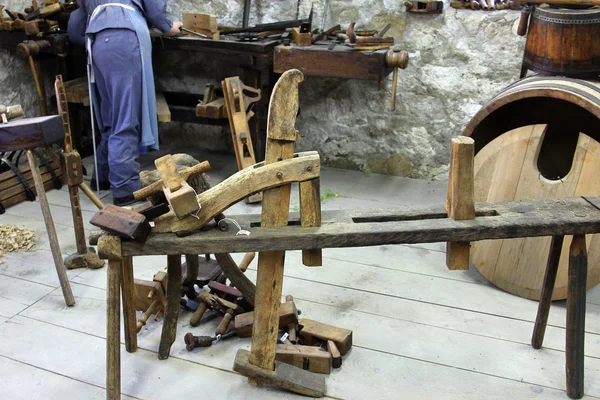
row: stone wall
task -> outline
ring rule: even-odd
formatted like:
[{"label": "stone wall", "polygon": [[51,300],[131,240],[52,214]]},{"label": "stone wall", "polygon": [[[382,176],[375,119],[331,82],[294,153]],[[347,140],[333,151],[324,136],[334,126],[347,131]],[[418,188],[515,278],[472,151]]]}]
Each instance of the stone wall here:
[{"label": "stone wall", "polygon": [[[389,111],[391,92],[391,74],[378,89],[377,82],[307,77],[300,90],[301,111],[296,124],[302,137],[297,146],[298,150],[319,150],[325,165],[371,172],[432,179],[446,178],[450,138],[458,134],[483,103],[518,78],[525,40],[515,34],[520,12],[508,10],[490,12],[452,9],[447,1],[442,15],[421,15],[406,13],[402,0],[330,0],[326,26],[340,24],[344,27],[355,20],[359,29],[380,29],[389,22],[394,25],[386,35],[394,37],[398,47],[410,52],[409,66],[400,72],[396,111]],[[155,67],[157,87],[174,91],[202,93],[205,82],[218,83],[223,77],[240,74],[226,56],[175,55],[159,61]],[[162,140],[188,146],[193,145],[218,151],[231,151],[228,129],[191,124],[170,123],[161,125]],[[221,0],[201,2],[186,0],[168,0],[168,9],[173,18],[181,18],[182,13],[215,13],[219,25],[239,25],[242,18],[243,0]],[[297,0],[268,1],[253,0],[249,24],[264,23],[296,18]],[[13,84],[3,75],[0,80],[6,84],[0,96],[0,103],[12,93],[23,102],[35,103],[35,92],[24,82]],[[306,17],[314,3],[314,27],[320,27],[324,0],[300,0],[300,18]],[[18,76],[27,79],[27,73],[21,65],[16,67]],[[8,55],[0,54],[0,67],[4,72]]]}]

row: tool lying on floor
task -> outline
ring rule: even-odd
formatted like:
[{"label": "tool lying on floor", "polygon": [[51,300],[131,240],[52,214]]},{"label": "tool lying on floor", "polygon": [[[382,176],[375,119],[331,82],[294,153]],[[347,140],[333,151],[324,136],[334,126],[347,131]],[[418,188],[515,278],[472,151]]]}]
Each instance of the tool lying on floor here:
[{"label": "tool lying on floor", "polygon": [[153,280],[151,281],[136,279],[134,280],[135,290],[135,310],[144,312],[141,317],[137,322],[136,329],[138,334],[151,315],[155,315],[155,321],[159,320],[164,314],[166,303],[166,299],[165,295],[167,282],[167,275],[163,270],[154,275]]},{"label": "tool lying on floor", "polygon": [[237,335],[236,330],[231,330],[223,334],[218,334],[214,336],[194,336],[191,332],[186,334],[184,337],[184,340],[186,344],[186,349],[191,352],[194,348],[201,347],[209,347],[213,345],[218,343],[218,342]]},{"label": "tool lying on floor", "polygon": [[[394,43],[394,37],[387,37],[377,36],[377,32],[372,32],[368,35],[359,35],[355,30],[355,22],[352,22],[346,30],[346,35],[348,38],[346,45],[358,50],[379,50],[391,47]],[[387,26],[386,30],[390,28]]]},{"label": "tool lying on floor", "polygon": [[104,266],[104,261],[99,258],[94,248],[87,247],[79,194],[79,187],[83,184],[83,171],[81,162],[81,158],[77,150],[73,149],[67,99],[61,75],[57,75],[54,85],[58,112],[61,116],[65,133],[64,140],[64,147],[65,151],[63,154],[64,166],[64,170],[69,188],[69,196],[73,218],[75,237],[77,252],[65,258],[64,263],[68,269],[72,269],[84,267],[94,269],[100,268]]}]

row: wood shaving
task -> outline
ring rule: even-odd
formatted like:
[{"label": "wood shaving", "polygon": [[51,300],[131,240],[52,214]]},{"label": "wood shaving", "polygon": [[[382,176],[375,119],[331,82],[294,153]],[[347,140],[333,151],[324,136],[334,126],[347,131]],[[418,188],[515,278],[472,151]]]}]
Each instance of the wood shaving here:
[{"label": "wood shaving", "polygon": [[23,249],[28,250],[32,248],[35,242],[35,234],[33,230],[19,228],[15,225],[6,225],[0,224],[0,257],[2,257],[13,251]]}]

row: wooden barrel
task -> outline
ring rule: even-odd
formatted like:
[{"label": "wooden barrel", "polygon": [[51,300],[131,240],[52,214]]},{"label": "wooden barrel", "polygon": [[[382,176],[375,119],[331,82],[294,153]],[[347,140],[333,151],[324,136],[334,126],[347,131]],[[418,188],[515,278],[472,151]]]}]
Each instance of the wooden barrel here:
[{"label": "wooden barrel", "polygon": [[600,75],[600,7],[585,9],[552,8],[547,5],[542,5],[535,8],[532,14],[527,35],[523,64],[526,68],[543,74],[558,75],[570,77],[589,78]]},{"label": "wooden barrel", "polygon": [[[476,145],[475,168],[475,201],[502,201],[570,197],[587,195],[600,196],[600,86],[600,82],[554,77],[529,77],[510,85],[482,107],[469,123],[462,134],[473,137]],[[509,292],[525,298],[539,299],[551,238],[527,238],[473,243],[471,259],[478,270],[492,283]],[[589,257],[588,289],[600,283],[600,235],[587,235]],[[553,298],[555,300],[567,298],[567,259],[562,257]],[[563,254],[567,255],[570,238],[565,238]]]}]

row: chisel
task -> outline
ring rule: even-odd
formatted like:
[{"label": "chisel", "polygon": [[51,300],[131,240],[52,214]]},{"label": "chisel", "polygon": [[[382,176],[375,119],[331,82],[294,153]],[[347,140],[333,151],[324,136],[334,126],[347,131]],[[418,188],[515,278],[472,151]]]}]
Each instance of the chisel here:
[{"label": "chisel", "polygon": [[181,27],[180,30],[188,33],[202,37],[202,38],[211,39],[213,39],[208,36],[194,31],[193,31],[186,28]]}]

